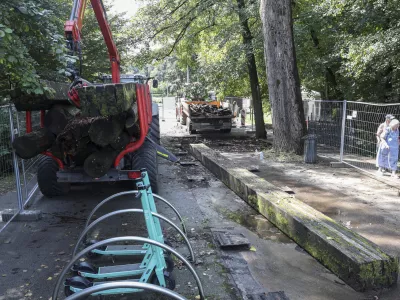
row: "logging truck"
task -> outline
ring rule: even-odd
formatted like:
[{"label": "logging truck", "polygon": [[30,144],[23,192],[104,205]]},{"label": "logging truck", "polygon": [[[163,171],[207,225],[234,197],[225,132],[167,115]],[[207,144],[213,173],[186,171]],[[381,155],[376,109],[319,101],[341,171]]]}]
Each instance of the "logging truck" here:
[{"label": "logging truck", "polygon": [[[101,0],[91,0],[91,5],[96,16],[108,50],[111,64],[111,75],[107,78],[113,83],[93,84],[81,78],[79,68],[70,66],[72,83],[42,82],[53,90],[42,95],[33,95],[24,93],[17,89],[13,91],[13,101],[17,110],[26,112],[26,134],[15,138],[12,144],[17,154],[25,160],[42,154],[38,165],[37,178],[40,191],[46,196],[53,197],[67,193],[72,183],[93,182],[110,182],[124,180],[133,180],[140,176],[140,169],[147,168],[153,192],[157,192],[157,153],[168,152],[159,145],[160,137],[158,111],[158,106],[152,102],[148,82],[150,78],[138,75],[120,75],[120,58],[109,27],[103,5]],[[65,25],[65,36],[70,54],[81,57],[81,29],[87,0],[75,0],[70,18]],[[40,111],[40,130],[32,130],[31,111]],[[157,81],[153,79],[153,86],[157,87]]]},{"label": "logging truck", "polygon": [[232,119],[234,116],[230,107],[224,107],[224,103],[216,100],[212,101],[207,101],[201,100],[193,101],[183,98],[177,98],[175,103],[176,109],[176,118],[182,125],[186,125],[187,131],[190,134],[194,134],[200,130],[218,130],[224,133],[230,133],[232,126]]}]

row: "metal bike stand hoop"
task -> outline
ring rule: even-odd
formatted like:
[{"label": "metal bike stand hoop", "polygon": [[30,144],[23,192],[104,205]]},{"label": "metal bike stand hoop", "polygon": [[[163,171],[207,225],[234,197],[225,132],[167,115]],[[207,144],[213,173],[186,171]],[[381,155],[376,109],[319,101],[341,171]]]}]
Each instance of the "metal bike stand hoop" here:
[{"label": "metal bike stand hoop", "polygon": [[[140,196],[139,192],[135,190],[136,191],[127,191],[118,193],[111,196],[105,199],[96,206],[89,215],[85,224],[85,227],[87,227],[96,211],[102,206],[108,202],[119,197],[126,195],[135,194],[138,196]],[[187,234],[186,226],[185,225],[183,219],[180,214],[172,204],[164,198],[156,194],[153,194],[153,197],[161,201],[171,208],[176,214],[178,218],[179,219],[184,233]]]},{"label": "metal bike stand hoop", "polygon": [[113,282],[105,283],[90,287],[85,289],[66,298],[65,300],[77,300],[81,299],[85,297],[84,299],[92,294],[103,291],[112,289],[121,288],[131,288],[154,291],[171,297],[171,298],[179,300],[188,300],[184,297],[171,290],[155,285],[151,284],[136,282],[128,282],[119,281]]},{"label": "metal bike stand hoop", "polygon": [[84,256],[91,251],[97,248],[111,244],[119,242],[130,241],[134,242],[147,243],[161,248],[170,252],[180,259],[193,275],[196,281],[199,290],[200,300],[205,300],[204,290],[199,277],[191,264],[178,252],[172,248],[164,244],[160,243],[156,241],[145,238],[132,236],[126,236],[122,237],[117,237],[108,239],[94,244],[84,249],[75,256],[64,268],[59,275],[52,295],[52,299],[55,300],[57,299],[58,294],[61,284],[61,282],[67,273],[71,268],[75,262]]},{"label": "metal bike stand hoop", "polygon": [[[101,217],[93,222],[87,227],[84,230],[81,234],[75,246],[72,257],[74,257],[78,251],[79,247],[80,244],[88,232],[96,226],[96,225],[109,218],[120,214],[133,213],[143,213],[143,209],[123,209],[125,210],[120,210],[109,213]],[[191,256],[192,262],[195,262],[195,257],[194,252],[190,243],[190,242],[187,237],[180,229],[180,228],[167,218],[159,214],[152,212],[151,214],[155,217],[156,217],[166,222],[170,225],[175,228],[184,239],[188,247]]]}]

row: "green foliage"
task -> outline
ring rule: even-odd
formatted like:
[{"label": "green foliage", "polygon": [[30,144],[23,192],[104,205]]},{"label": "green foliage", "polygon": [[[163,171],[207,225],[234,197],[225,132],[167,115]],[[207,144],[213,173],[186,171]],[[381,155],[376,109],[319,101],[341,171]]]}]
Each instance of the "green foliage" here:
[{"label": "green foliage", "polygon": [[400,76],[398,65],[400,61],[400,25],[398,21],[400,14],[398,2],[393,0],[369,0],[365,1],[335,0],[325,1],[307,0],[298,0],[296,4],[294,29],[296,36],[298,62],[303,85],[307,88],[319,91],[326,98],[357,100],[361,99],[374,102],[399,102]]},{"label": "green foliage", "polygon": [[[73,1],[67,0],[8,0],[0,2],[0,102],[5,102],[8,97],[8,90],[17,87],[28,93],[43,94],[47,89],[38,79],[44,79],[65,82],[70,74],[66,63],[76,63],[78,58],[67,54],[66,44],[64,34],[64,23],[68,19]],[[110,74],[110,64],[107,49],[92,9],[87,5],[82,36],[83,66],[83,76],[90,80],[98,79],[99,74]],[[127,62],[129,55],[129,37],[126,30],[129,23],[123,15],[108,14],[111,29],[114,34],[115,42],[121,53],[121,62]],[[110,5],[106,4],[106,11],[110,11]]]},{"label": "green foliage", "polygon": [[[107,48],[102,34],[93,10],[88,4],[85,14],[84,25],[82,29],[82,51],[83,55],[82,70],[82,77],[90,81],[98,81],[100,76],[104,74],[111,74],[110,67],[110,62]],[[121,62],[122,72],[124,72],[124,66],[129,64],[130,51],[129,44],[130,37],[128,31],[129,23],[124,14],[117,14],[111,13],[112,1],[104,1],[104,4],[113,38],[119,52]]]},{"label": "green foliage", "polygon": [[10,0],[0,2],[0,99],[6,98],[8,94],[7,90],[14,87],[19,87],[23,90],[29,93],[40,94],[44,93],[44,87],[39,83],[39,78],[47,79],[60,77],[57,72],[65,63],[67,58],[65,54],[64,38],[62,34],[63,24],[68,6],[69,1],[55,0],[43,0],[39,1],[27,0]]},{"label": "green foliage", "polygon": [[253,42],[257,62],[258,72],[261,79],[261,93],[263,100],[267,103],[267,89],[261,30],[257,1],[245,1],[246,9],[238,10],[236,1],[220,0],[216,1],[206,0],[177,0],[171,1],[161,0],[159,1],[146,1],[147,5],[141,9],[133,21],[134,38],[132,43],[139,49],[134,60],[138,65],[155,64],[158,71],[157,75],[161,81],[167,80],[167,85],[181,90],[186,80],[186,71],[188,66],[190,71],[190,82],[199,82],[205,90],[215,90],[219,99],[227,95],[246,96],[251,94],[245,54],[252,50],[245,47],[243,43],[239,17],[239,13],[243,14],[248,20],[254,37]]},{"label": "green foliage", "polygon": [[186,98],[193,100],[204,100],[208,98],[208,94],[207,90],[202,83],[198,82],[195,82],[191,83],[185,84],[184,89],[184,93]]}]

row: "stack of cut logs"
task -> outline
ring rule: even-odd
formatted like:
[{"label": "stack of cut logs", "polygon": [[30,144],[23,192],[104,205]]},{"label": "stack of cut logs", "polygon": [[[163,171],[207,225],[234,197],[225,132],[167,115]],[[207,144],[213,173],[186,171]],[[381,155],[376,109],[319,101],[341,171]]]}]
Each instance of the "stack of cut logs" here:
[{"label": "stack of cut logs", "polygon": [[38,96],[25,95],[15,90],[13,97],[17,110],[47,110],[44,120],[44,127],[40,129],[16,138],[13,143],[17,155],[24,159],[28,159],[48,150],[55,156],[71,167],[83,166],[86,173],[94,179],[105,175],[112,165],[116,157],[126,146],[131,140],[139,137],[139,131],[135,84],[131,83],[83,87],[78,89],[81,107],[78,109],[68,103],[67,97],[68,85],[50,83],[56,92]]},{"label": "stack of cut logs", "polygon": [[228,116],[232,115],[232,111],[228,108],[220,108],[215,105],[199,104],[190,104],[191,116],[196,117],[203,116],[207,117],[220,116]]}]

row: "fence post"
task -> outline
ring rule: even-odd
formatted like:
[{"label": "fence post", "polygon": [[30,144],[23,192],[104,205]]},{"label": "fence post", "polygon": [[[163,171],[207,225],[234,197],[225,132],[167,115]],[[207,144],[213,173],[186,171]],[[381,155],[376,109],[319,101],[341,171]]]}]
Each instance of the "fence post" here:
[{"label": "fence post", "polygon": [[[25,164],[24,160],[22,158],[21,163],[22,171],[23,175],[24,189],[25,194],[24,199],[27,199],[28,197],[27,183],[26,179]],[[19,135],[20,133],[20,124],[18,112],[16,113],[17,129]]]},{"label": "fence post", "polygon": [[164,114],[164,98],[162,94],[162,121],[165,121]]},{"label": "fence post", "polygon": [[341,136],[340,153],[340,162],[343,162],[344,152],[345,134],[345,128],[346,116],[347,102],[345,99],[343,102],[342,117],[342,121]]},{"label": "fence post", "polygon": [[[16,187],[18,202],[19,210],[22,211],[24,210],[24,206],[22,194],[21,183],[19,170],[18,157],[17,158],[14,148],[12,152],[15,176],[16,182]],[[11,144],[14,140],[15,136],[14,130],[14,126],[13,111],[11,106],[9,106],[9,114],[10,128],[10,132]]]}]

